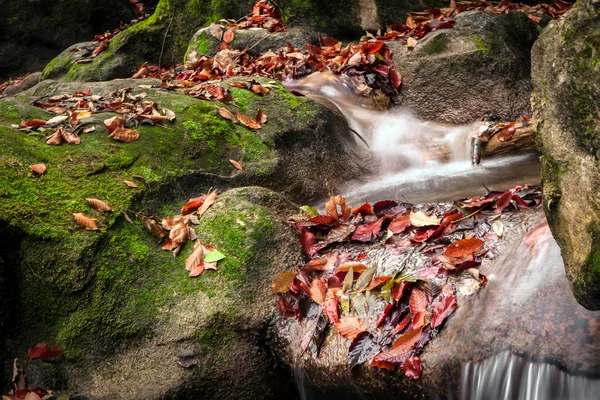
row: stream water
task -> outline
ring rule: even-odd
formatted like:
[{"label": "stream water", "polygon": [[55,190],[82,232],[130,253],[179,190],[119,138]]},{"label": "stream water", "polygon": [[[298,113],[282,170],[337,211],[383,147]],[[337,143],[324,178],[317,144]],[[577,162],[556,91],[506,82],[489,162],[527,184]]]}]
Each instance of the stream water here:
[{"label": "stream water", "polygon": [[[500,256],[481,270],[489,277],[489,284],[476,298],[458,309],[439,336],[430,346],[429,359],[460,358],[459,374],[441,398],[437,393],[429,395],[432,399],[491,400],[600,399],[600,313],[586,310],[576,303],[570,292],[559,248],[545,224],[542,209],[537,209],[515,223],[515,228],[506,239]],[[506,190],[517,185],[539,183],[540,167],[537,154],[520,154],[484,160],[480,166],[471,166],[469,153],[470,137],[478,131],[478,123],[461,126],[450,126],[420,121],[405,110],[377,111],[363,107],[341,82],[328,74],[290,83],[291,88],[308,91],[310,96],[322,98],[334,104],[348,121],[350,127],[365,140],[368,146],[357,140],[360,151],[374,161],[377,173],[362,182],[349,182],[342,192],[351,206],[386,199],[405,199],[414,203],[455,200],[459,198],[485,194],[485,187],[495,190]],[[295,372],[301,398],[309,400],[333,398],[321,395],[310,385],[310,379],[298,365]],[[442,147],[449,150],[441,158],[438,149]],[[356,389],[356,398],[367,398]]]}]

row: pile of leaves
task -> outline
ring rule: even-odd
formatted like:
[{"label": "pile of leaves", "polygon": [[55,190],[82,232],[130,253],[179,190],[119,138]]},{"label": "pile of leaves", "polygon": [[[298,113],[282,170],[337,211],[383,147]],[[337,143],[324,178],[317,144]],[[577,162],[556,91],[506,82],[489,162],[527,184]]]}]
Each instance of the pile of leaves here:
[{"label": "pile of leaves", "polygon": [[541,204],[541,192],[538,187],[518,186],[505,192],[490,191],[485,195],[459,200],[452,204],[414,205],[409,203],[386,200],[351,209],[342,196],[331,197],[322,215],[309,207],[302,208],[311,216],[295,220],[294,225],[300,234],[300,244],[309,258],[297,271],[285,272],[274,278],[272,289],[279,296],[277,308],[281,316],[303,320],[304,333],[301,341],[302,351],[317,356],[330,324],[341,335],[350,341],[348,356],[349,369],[368,361],[374,367],[390,369],[401,367],[407,376],[418,380],[421,375],[420,354],[427,343],[436,336],[446,320],[457,307],[454,284],[462,274],[470,275],[484,287],[488,279],[475,268],[487,257],[494,258],[494,245],[503,234],[502,212],[529,208]]},{"label": "pile of leaves", "polygon": [[267,0],[258,0],[251,10],[251,13],[243,18],[242,21],[228,25],[232,28],[243,29],[262,28],[272,32],[277,32],[286,30],[280,14],[276,11],[274,6]]},{"label": "pile of leaves", "polygon": [[112,139],[127,143],[137,140],[139,136],[139,131],[127,128],[141,124],[148,124],[152,125],[161,124],[165,121],[175,122],[176,116],[174,112],[163,108],[161,114],[158,110],[157,102],[143,100],[148,96],[145,92],[135,95],[130,94],[133,88],[124,88],[104,96],[92,95],[91,90],[76,91],[72,94],[62,94],[36,100],[33,105],[57,116],[47,120],[35,119],[21,122],[13,127],[29,134],[46,134],[49,129],[53,131],[46,139],[46,144],[50,145],[71,144],[80,144],[80,133],[90,133],[96,130],[93,122],[88,122],[93,114],[101,112],[114,112],[120,115],[103,121]]},{"label": "pile of leaves", "polygon": [[193,226],[200,224],[199,220],[202,216],[217,200],[217,191],[212,191],[205,195],[191,199],[181,208],[181,214],[164,217],[160,223],[152,216],[148,216],[138,212],[127,210],[124,214],[129,223],[133,223],[127,212],[133,213],[141,222],[148,232],[160,240],[162,245],[162,250],[169,251],[176,257],[187,242],[196,242],[192,252],[186,260],[186,269],[190,272],[189,277],[199,276],[207,269],[217,270],[217,263],[226,256],[212,246],[199,241]]},{"label": "pile of leaves", "polygon": [[[13,362],[13,366],[12,389],[7,393],[3,393],[0,399],[5,400],[52,400],[57,398],[51,390],[44,389],[37,387],[32,388],[27,387],[25,370],[27,363],[33,360],[38,359],[43,361],[60,356],[65,352],[59,346],[50,346],[45,342],[41,342],[28,349],[28,360],[21,362],[16,358]],[[65,397],[61,397],[61,399],[67,399],[71,397],[67,394]]]}]

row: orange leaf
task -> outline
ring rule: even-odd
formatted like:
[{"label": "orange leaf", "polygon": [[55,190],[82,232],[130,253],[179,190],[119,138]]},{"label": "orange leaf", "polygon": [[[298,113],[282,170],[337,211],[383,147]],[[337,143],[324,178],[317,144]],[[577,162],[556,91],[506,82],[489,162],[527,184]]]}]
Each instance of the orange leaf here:
[{"label": "orange leaf", "polygon": [[229,29],[224,33],[223,37],[223,41],[228,44],[232,42],[234,39],[234,35],[235,37],[233,30]]},{"label": "orange leaf", "polygon": [[49,145],[58,145],[62,144],[63,140],[63,134],[62,136],[63,128],[59,128],[47,139],[46,144]]},{"label": "orange leaf", "polygon": [[246,169],[242,164],[237,161],[230,159],[230,162],[236,169],[241,170],[246,170]]},{"label": "orange leaf", "polygon": [[371,281],[369,285],[363,290],[360,291],[363,291],[372,290],[382,284],[388,281],[393,278],[390,276],[381,276],[377,277],[374,277]]},{"label": "orange leaf", "polygon": [[132,182],[133,181],[124,180],[123,182],[128,186],[132,188],[136,188],[138,187],[136,183]]},{"label": "orange leaf", "polygon": [[366,331],[366,327],[358,317],[352,316],[347,316],[340,319],[335,325],[337,330],[344,338],[349,339],[354,339],[360,332]]},{"label": "orange leaf", "polygon": [[260,124],[265,124],[267,121],[267,116],[263,111],[259,109],[255,117],[255,121]]},{"label": "orange leaf", "polygon": [[327,293],[327,298],[325,302],[324,311],[325,314],[328,318],[330,323],[334,324],[339,321],[338,302],[339,298],[341,294],[341,289],[337,288],[337,290],[329,289]]},{"label": "orange leaf", "polygon": [[103,121],[109,133],[113,132],[116,128],[121,127],[124,125],[125,121],[125,117],[121,116],[116,116],[111,118],[110,118]]},{"label": "orange leaf", "polygon": [[277,275],[274,279],[272,283],[272,292],[276,294],[281,294],[286,293],[290,290],[290,286],[297,274],[296,272],[292,271],[287,271],[289,272],[284,272]]},{"label": "orange leaf", "polygon": [[417,288],[413,288],[410,298],[409,302],[410,312],[414,317],[418,312],[425,311],[428,303],[427,298],[423,292]]},{"label": "orange leaf", "polygon": [[161,222],[161,226],[165,229],[170,231],[171,230],[177,225],[183,222],[184,222],[184,218],[180,215],[175,215],[177,216],[168,216],[164,218]]},{"label": "orange leaf", "polygon": [[219,113],[222,117],[231,121],[234,123],[236,123],[238,122],[236,118],[230,111],[225,108],[216,106],[217,109]]},{"label": "orange leaf", "polygon": [[83,227],[87,230],[89,230],[94,231],[99,229],[97,225],[97,221],[98,220],[87,217],[84,213],[72,213],[73,216],[77,224]]},{"label": "orange leaf", "polygon": [[425,317],[427,313],[426,311],[420,311],[414,316],[413,321],[412,329],[416,330],[422,328],[425,324]]},{"label": "orange leaf", "polygon": [[239,113],[236,113],[236,116],[241,123],[245,126],[251,129],[257,130],[261,128],[261,125],[251,118]]},{"label": "orange leaf", "polygon": [[203,215],[208,209],[210,206],[216,202],[217,196],[216,190],[206,195],[204,202],[199,210],[198,210],[197,214],[199,217]]},{"label": "orange leaf", "polygon": [[472,254],[478,250],[482,247],[484,243],[482,240],[475,238],[468,238],[456,241],[449,245],[444,254],[449,257],[463,257]]},{"label": "orange leaf", "polygon": [[93,198],[86,198],[86,200],[92,208],[93,208],[100,211],[112,211],[112,208],[106,203],[100,200]]},{"label": "orange leaf", "polygon": [[269,89],[260,84],[256,83],[251,85],[251,91],[255,93],[256,94],[261,94],[263,95],[268,93],[269,91]]},{"label": "orange leaf", "polygon": [[146,76],[149,72],[148,64],[145,61],[140,68],[138,70],[132,77],[132,79],[137,79],[146,77]]},{"label": "orange leaf", "polygon": [[391,348],[391,352],[395,354],[402,354],[411,351],[413,347],[418,341],[420,337],[422,329],[418,329],[416,330],[412,330],[401,336],[394,342]]},{"label": "orange leaf", "polygon": [[109,137],[114,139],[125,143],[129,143],[134,141],[138,139],[140,135],[138,131],[121,127],[117,127],[109,136]]},{"label": "orange leaf", "polygon": [[352,266],[354,274],[355,273],[361,273],[365,271],[368,267],[364,264],[359,262],[347,262],[343,264],[338,268],[337,272],[345,272],[349,270]]},{"label": "orange leaf", "polygon": [[183,215],[191,213],[195,211],[199,208],[201,207],[205,200],[205,196],[189,199],[187,203],[182,207],[181,212]]},{"label": "orange leaf", "polygon": [[312,281],[310,288],[310,296],[316,303],[320,305],[324,305],[326,298],[327,284],[324,278],[317,278]]},{"label": "orange leaf", "polygon": [[205,271],[204,260],[204,249],[201,242],[197,241],[192,252],[186,260],[186,270],[190,271],[189,277],[193,277],[201,275]]},{"label": "orange leaf", "polygon": [[104,40],[93,52],[92,54],[92,58],[93,58],[97,57],[99,53],[103,51],[106,47],[108,43],[108,40]]},{"label": "orange leaf", "polygon": [[45,165],[46,164],[35,164],[30,166],[30,170],[40,175],[44,174],[45,173],[47,169]]},{"label": "orange leaf", "polygon": [[175,246],[177,247],[185,243],[188,239],[188,226],[183,222],[179,222],[181,223],[176,224],[170,232],[169,237]]}]

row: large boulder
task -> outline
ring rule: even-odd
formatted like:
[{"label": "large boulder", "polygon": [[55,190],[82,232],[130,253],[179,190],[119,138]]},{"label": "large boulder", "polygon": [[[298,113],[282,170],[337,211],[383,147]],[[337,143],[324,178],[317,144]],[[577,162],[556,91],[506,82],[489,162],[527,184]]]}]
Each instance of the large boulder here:
[{"label": "large boulder", "polygon": [[453,29],[443,29],[429,34],[411,50],[399,42],[391,42],[387,45],[393,50],[394,67],[403,75],[403,87],[396,101],[423,119],[456,124],[471,122],[491,113],[505,120],[513,120],[524,114],[531,114],[530,101],[531,90],[530,69],[530,50],[542,27],[529,19],[525,13],[515,12],[504,14],[492,14],[476,11],[470,11],[459,14]]},{"label": "large boulder", "polygon": [[[284,221],[295,208],[285,198],[304,203],[334,192],[351,174],[360,172],[359,160],[346,150],[338,133],[345,135],[344,119],[308,98],[297,98],[275,83],[263,98],[247,90],[231,89],[232,103],[224,107],[253,116],[260,107],[270,119],[258,132],[224,120],[214,109],[218,103],[195,99],[180,92],[160,89],[158,80],[147,79],[81,84],[44,81],[23,93],[0,100],[0,259],[0,288],[10,288],[0,304],[2,380],[10,382],[12,357],[24,357],[28,347],[43,340],[66,349],[64,359],[55,363],[38,362],[28,364],[30,383],[86,394],[93,398],[225,398],[239,392],[247,398],[279,398],[289,387],[265,349],[264,343],[273,309],[268,294],[271,276],[294,265],[298,257],[296,238]],[[99,96],[133,86],[132,96],[145,92],[148,99],[176,113],[177,119],[165,127],[141,125],[139,140],[124,144],[108,138],[101,122],[112,114],[100,113],[85,121],[100,124],[95,133],[82,133],[80,145],[47,146],[42,132],[23,133],[10,127],[24,120],[49,117],[47,113],[29,104],[33,101],[86,89]],[[208,271],[198,279],[189,278],[184,263],[192,248],[188,245],[177,258],[161,250],[158,242],[137,222],[125,222],[125,209],[160,218],[178,213],[184,201],[214,187],[220,191],[259,183],[284,192],[282,196],[265,189],[240,190],[219,196],[217,203],[202,217],[196,230],[199,237],[227,255],[216,272]],[[87,231],[76,225],[70,212],[83,212],[99,221],[100,232]],[[101,213],[91,209],[84,200],[90,196],[108,202],[115,212]],[[186,370],[176,364],[176,357],[197,357],[200,368]],[[29,164],[45,163],[48,171],[39,177],[29,171]],[[241,161],[248,170],[236,171],[228,159]],[[122,181],[137,179],[138,188],[130,188]]]},{"label": "large boulder", "polygon": [[54,57],[67,47],[75,43],[85,40],[91,40],[95,34],[118,28],[121,22],[130,22],[135,16],[129,2],[125,0],[108,0],[104,1],[82,0],[67,0],[58,2],[54,0],[23,1],[19,0],[5,0],[1,2],[2,10],[0,14],[0,36],[2,40],[0,44],[0,80],[13,76],[19,76],[26,72],[39,71]]},{"label": "large boulder", "polygon": [[543,164],[542,173],[546,213],[554,235],[561,247],[567,273],[574,294],[581,304],[591,309],[600,309],[600,199],[597,194],[600,183],[600,40],[600,0],[581,0],[562,19],[552,22],[534,46],[532,54],[532,74],[534,89],[532,100]]}]

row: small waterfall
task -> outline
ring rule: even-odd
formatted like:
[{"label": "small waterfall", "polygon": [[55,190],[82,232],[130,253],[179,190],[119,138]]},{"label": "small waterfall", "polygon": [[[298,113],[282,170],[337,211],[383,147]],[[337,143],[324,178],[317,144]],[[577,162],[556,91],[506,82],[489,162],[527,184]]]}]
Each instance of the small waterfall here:
[{"label": "small waterfall", "polygon": [[580,376],[572,375],[551,364],[536,361],[516,355],[508,349],[492,357],[477,363],[467,362],[462,367],[460,400],[575,400],[596,399],[600,398],[600,379],[592,379]]}]

